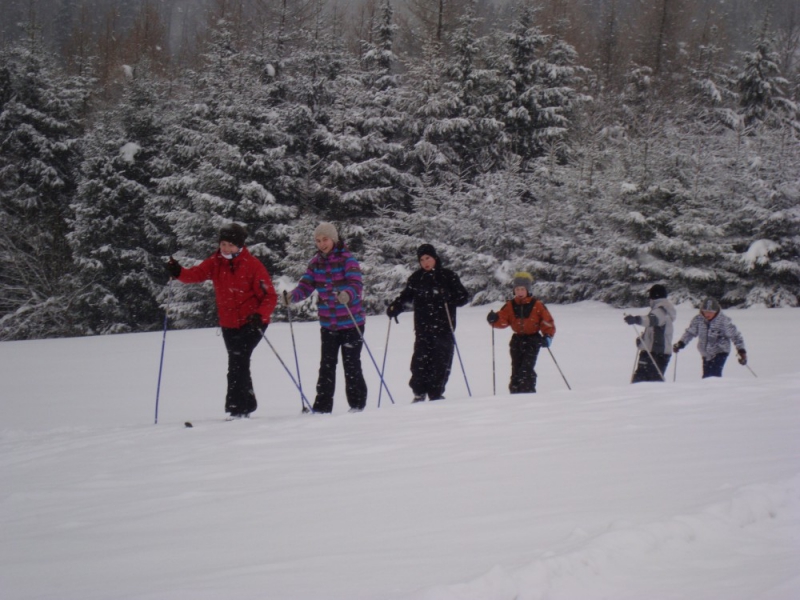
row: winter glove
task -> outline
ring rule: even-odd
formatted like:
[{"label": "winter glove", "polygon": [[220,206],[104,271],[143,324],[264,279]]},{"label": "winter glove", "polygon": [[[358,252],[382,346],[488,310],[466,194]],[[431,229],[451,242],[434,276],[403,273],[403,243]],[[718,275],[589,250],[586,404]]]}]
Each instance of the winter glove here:
[{"label": "winter glove", "polygon": [[490,311],[487,316],[487,321],[491,326],[499,320],[499,316],[496,312],[492,311]]},{"label": "winter glove", "polygon": [[266,328],[265,324],[263,323],[262,316],[258,313],[253,313],[248,317],[247,321],[250,326],[255,329],[261,332]]},{"label": "winter glove", "polygon": [[402,308],[400,304],[396,302],[392,302],[387,308],[386,313],[389,318],[394,318],[397,323],[399,323],[397,316],[402,312]]},{"label": "winter glove", "polygon": [[748,364],[747,363],[747,355],[745,350],[739,350],[739,355],[738,360],[739,364],[744,365]]},{"label": "winter glove", "polygon": [[346,305],[350,304],[351,298],[349,292],[342,290],[337,293],[336,296],[337,301],[341,304]]},{"label": "winter glove", "polygon": [[639,316],[625,315],[623,320],[627,323],[625,324],[631,325],[635,324],[640,325],[642,324],[642,318]]},{"label": "winter glove", "polygon": [[684,348],[685,348],[686,344],[684,342],[679,340],[678,342],[674,344],[673,349],[674,352],[677,353]]},{"label": "winter glove", "polygon": [[552,343],[552,337],[550,336],[545,336],[547,335],[543,336],[543,337],[541,345],[546,348],[550,348],[550,347]]},{"label": "winter glove", "polygon": [[284,306],[288,307],[291,303],[291,296],[288,291],[284,290],[281,294],[281,300]]},{"label": "winter glove", "polygon": [[173,258],[175,257],[170,257],[169,261],[166,263],[165,268],[172,279],[173,278],[177,279],[180,275],[182,271],[182,266]]}]

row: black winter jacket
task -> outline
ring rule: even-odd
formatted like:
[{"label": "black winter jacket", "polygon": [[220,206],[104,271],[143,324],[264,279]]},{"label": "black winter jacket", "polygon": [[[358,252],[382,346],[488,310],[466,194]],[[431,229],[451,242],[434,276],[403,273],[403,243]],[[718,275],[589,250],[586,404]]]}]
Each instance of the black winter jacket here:
[{"label": "black winter jacket", "polygon": [[437,266],[429,272],[421,268],[414,272],[408,279],[405,287],[392,304],[401,312],[408,309],[413,305],[415,331],[419,334],[439,334],[450,333],[451,329],[448,319],[448,310],[454,331],[456,324],[456,307],[463,306],[468,302],[469,296],[457,274],[450,270]]}]

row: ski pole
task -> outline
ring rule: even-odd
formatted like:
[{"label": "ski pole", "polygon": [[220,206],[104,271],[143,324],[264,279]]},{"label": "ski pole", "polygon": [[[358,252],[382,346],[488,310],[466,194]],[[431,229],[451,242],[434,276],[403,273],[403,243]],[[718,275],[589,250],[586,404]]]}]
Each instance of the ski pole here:
[{"label": "ski pole", "polygon": [[639,333],[639,330],[634,323],[634,330],[637,335],[637,337],[642,343],[642,347],[645,351],[649,357],[653,365],[658,373],[660,377],[662,382],[666,381],[664,375],[656,362],[649,349],[645,345],[642,337]]},{"label": "ski pole", "polygon": [[495,350],[495,328],[490,326],[491,328],[492,352],[492,375],[493,391],[493,395],[496,395],[496,373]]},{"label": "ski pole", "polygon": [[448,320],[453,338],[454,344],[461,368],[465,381],[466,386],[470,397],[472,396],[470,387],[468,382],[466,373],[462,359],[460,353],[455,334],[452,320],[450,314],[449,308],[445,300],[444,305],[447,314]]},{"label": "ski pole", "polygon": [[262,332],[262,336],[281,364],[300,393],[303,404],[303,412],[313,412],[311,405],[303,392],[301,387],[275,348],[268,339],[265,332]]},{"label": "ski pole", "polygon": [[382,387],[385,387],[390,399],[393,405],[395,403],[388,387],[384,380],[383,375],[377,364],[371,351],[364,337],[360,327],[358,326],[348,304],[344,304],[345,307],[358,332],[371,360],[380,378]]},{"label": "ski pole", "polygon": [[673,374],[673,382],[676,382],[677,372],[678,353],[676,352],[674,353],[675,357],[675,360]]},{"label": "ski pole", "polygon": [[[753,370],[749,365],[745,363],[744,365],[751,373],[754,377],[758,378],[758,377]],[[740,360],[741,359],[741,355],[738,353],[738,349],[737,352],[737,356]]]},{"label": "ski pole", "polygon": [[[391,318],[389,318],[389,324],[387,332],[384,355],[380,375],[382,381],[384,377],[385,368],[388,352],[389,339],[391,328]],[[379,389],[378,403],[377,404],[379,409],[381,405],[381,400],[383,388],[382,385]]]},{"label": "ski pole", "polygon": [[162,380],[163,364],[165,352],[165,345],[168,322],[168,311],[171,303],[173,287],[171,285],[172,279],[170,279],[167,285],[168,287],[168,295],[165,309],[163,331],[159,369],[157,387],[157,391],[155,405],[155,415],[154,424],[158,423],[159,404],[161,380]]},{"label": "ski pole", "polygon": [[[288,302],[288,299],[285,295],[286,301],[286,310],[289,324],[296,367],[296,371],[298,386],[301,396],[301,404],[303,399],[302,383],[300,373],[298,356],[293,328],[293,321],[291,312],[291,308]],[[262,290],[266,293],[266,287],[265,282],[261,281]],[[303,408],[306,408],[304,404]]]},{"label": "ski pole", "polygon": [[549,347],[546,347],[557,368],[569,390],[571,390],[571,386],[570,386],[559,365],[558,364],[554,355]]}]

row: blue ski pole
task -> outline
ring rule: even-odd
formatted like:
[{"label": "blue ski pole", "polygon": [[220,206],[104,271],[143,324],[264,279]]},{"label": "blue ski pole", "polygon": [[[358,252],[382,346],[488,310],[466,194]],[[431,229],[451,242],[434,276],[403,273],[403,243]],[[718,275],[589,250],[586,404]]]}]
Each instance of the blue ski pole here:
[{"label": "blue ski pole", "polygon": [[168,311],[171,303],[173,287],[171,285],[171,278],[168,284],[168,295],[167,302],[165,306],[165,311],[160,359],[155,406],[155,415],[154,424],[158,423],[159,404],[160,394],[160,389],[162,377],[164,356],[165,352],[165,345],[168,322]]},{"label": "blue ski pole", "polygon": [[312,407],[303,392],[301,387],[275,348],[267,338],[266,333],[262,333],[262,336],[269,346],[287,373],[294,384],[301,394],[301,398],[304,404],[303,408],[303,412],[312,412]]},{"label": "blue ski pole", "polygon": [[[296,368],[297,382],[301,397],[301,403],[303,403],[304,393],[303,395],[302,384],[300,373],[298,356],[293,328],[293,321],[287,292],[282,292],[286,308],[288,321],[289,323],[293,349]],[[260,283],[263,291],[266,293],[266,285],[262,280]],[[303,405],[304,412],[308,410],[305,405]]]},{"label": "blue ski pole", "polygon": [[[388,348],[390,332],[391,328],[391,317],[389,320],[389,325],[387,331],[386,341],[384,354],[383,361],[380,373],[381,380],[383,380],[388,352]],[[383,389],[382,385],[379,390],[378,403],[378,409],[381,405],[381,398]]]},{"label": "blue ski pole", "polygon": [[393,405],[395,403],[388,387],[384,380],[383,375],[376,362],[364,337],[360,327],[357,324],[348,304],[344,304],[349,315],[355,326],[370,357],[381,381],[381,385],[386,388],[387,393]]}]

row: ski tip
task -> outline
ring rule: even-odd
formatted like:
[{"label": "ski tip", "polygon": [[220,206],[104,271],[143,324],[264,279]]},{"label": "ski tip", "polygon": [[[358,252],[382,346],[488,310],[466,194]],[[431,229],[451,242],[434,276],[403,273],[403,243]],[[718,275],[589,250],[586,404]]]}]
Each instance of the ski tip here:
[{"label": "ski tip", "polygon": [[192,428],[193,426],[194,425],[190,422],[188,421],[184,424],[186,428]]}]

